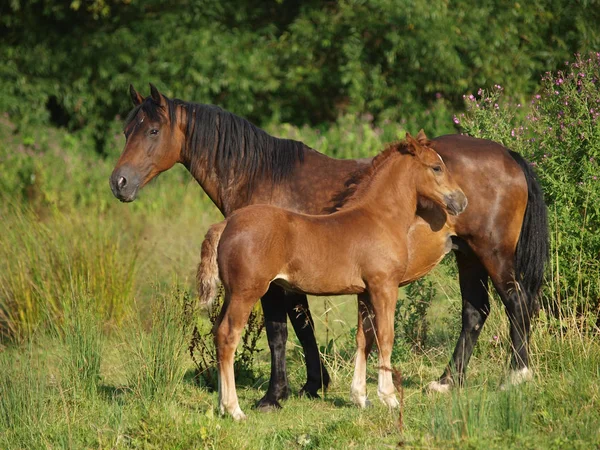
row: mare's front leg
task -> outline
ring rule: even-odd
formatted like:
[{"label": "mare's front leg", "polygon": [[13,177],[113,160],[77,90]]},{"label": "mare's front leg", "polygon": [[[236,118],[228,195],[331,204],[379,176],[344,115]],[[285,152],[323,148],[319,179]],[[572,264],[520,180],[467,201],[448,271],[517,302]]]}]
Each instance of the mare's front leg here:
[{"label": "mare's front leg", "polygon": [[369,294],[366,292],[358,295],[358,320],[356,337],[357,347],[357,352],[355,362],[355,369],[352,381],[350,397],[352,402],[362,408],[368,407],[370,403],[367,398],[366,377],[366,369],[367,359],[373,345],[375,334],[375,318]]},{"label": "mare's front leg", "polygon": [[461,251],[455,252],[459,273],[459,280],[462,299],[462,328],[451,360],[438,381],[433,381],[428,385],[429,390],[441,392],[448,392],[455,383],[462,387],[466,374],[466,369],[485,322],[490,312],[490,307],[488,289],[488,274],[485,268],[474,253],[465,244]]},{"label": "mare's front leg", "polygon": [[256,406],[259,410],[264,411],[281,408],[279,401],[288,398],[290,391],[286,371],[286,344],[288,335],[286,309],[284,303],[286,301],[284,289],[277,285],[272,283],[267,292],[261,299],[268,342],[271,355],[271,372],[268,389],[266,393],[258,402]]},{"label": "mare's front leg", "polygon": [[300,396],[305,395],[310,398],[319,398],[318,392],[321,388],[326,389],[330,382],[330,377],[321,359],[314,332],[314,322],[310,312],[306,295],[289,292],[285,294],[285,301],[287,312],[296,334],[303,348],[307,372],[307,381],[300,391]]},{"label": "mare's front leg", "polygon": [[234,365],[234,355],[241,336],[242,331],[247,321],[256,300],[262,293],[230,294],[226,292],[226,297],[214,335],[217,354],[219,390],[219,410],[221,414],[229,414],[236,420],[242,420],[247,417],[240,408],[235,386]]},{"label": "mare's front leg", "polygon": [[397,299],[397,287],[398,283],[388,283],[378,283],[374,285],[369,285],[369,289],[371,296],[371,300],[375,314],[376,332],[376,336],[379,353],[378,395],[381,401],[391,408],[395,408],[399,406],[393,381],[391,362],[391,356],[394,338],[394,316]]}]

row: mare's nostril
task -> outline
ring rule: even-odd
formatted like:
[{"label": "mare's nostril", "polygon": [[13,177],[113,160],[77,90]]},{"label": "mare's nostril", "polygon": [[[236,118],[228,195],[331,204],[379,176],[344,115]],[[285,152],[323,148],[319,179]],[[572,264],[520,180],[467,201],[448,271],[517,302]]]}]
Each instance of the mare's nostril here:
[{"label": "mare's nostril", "polygon": [[118,180],[117,187],[118,185],[119,190],[123,189],[127,184],[127,181],[125,177],[121,176]]}]

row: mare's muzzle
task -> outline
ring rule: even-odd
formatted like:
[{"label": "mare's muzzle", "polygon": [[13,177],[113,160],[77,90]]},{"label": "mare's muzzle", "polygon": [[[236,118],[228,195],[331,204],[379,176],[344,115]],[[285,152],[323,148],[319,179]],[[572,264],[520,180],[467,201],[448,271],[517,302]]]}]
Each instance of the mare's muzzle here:
[{"label": "mare's muzzle", "polygon": [[110,178],[109,183],[114,196],[123,202],[130,202],[135,200],[141,181],[141,178],[130,166],[122,166],[114,170]]},{"label": "mare's muzzle", "polygon": [[444,198],[448,211],[452,215],[458,215],[462,213],[466,209],[468,202],[467,198],[463,192],[459,190],[445,196]]}]

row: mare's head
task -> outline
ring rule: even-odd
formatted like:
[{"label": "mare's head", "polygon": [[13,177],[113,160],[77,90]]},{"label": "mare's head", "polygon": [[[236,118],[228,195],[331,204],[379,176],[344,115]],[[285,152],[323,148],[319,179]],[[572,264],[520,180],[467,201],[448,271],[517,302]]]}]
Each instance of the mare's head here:
[{"label": "mare's head", "polygon": [[110,186],[115,197],[124,202],[134,201],[139,190],[151,180],[160,173],[169,169],[177,162],[181,161],[181,153],[185,140],[184,130],[174,123],[177,116],[176,105],[159,92],[154,86],[150,85],[151,95],[145,99],[130,85],[130,95],[133,102],[134,108],[129,115],[124,128],[126,139],[126,144],[110,178]]},{"label": "mare's head", "polygon": [[422,129],[415,138],[408,133],[406,135],[406,144],[405,148],[406,152],[412,155],[422,170],[415,170],[417,188],[417,192],[420,198],[432,201],[440,206],[452,215],[457,215],[464,211],[467,205],[467,198],[456,182],[447,168],[442,158],[436,151],[431,148],[431,144]]}]

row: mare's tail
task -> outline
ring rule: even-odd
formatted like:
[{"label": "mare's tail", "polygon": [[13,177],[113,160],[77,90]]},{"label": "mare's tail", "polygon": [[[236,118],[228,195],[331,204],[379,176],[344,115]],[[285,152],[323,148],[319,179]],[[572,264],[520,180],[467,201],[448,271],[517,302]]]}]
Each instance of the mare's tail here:
[{"label": "mare's tail", "polygon": [[199,297],[201,305],[206,306],[210,308],[218,293],[218,286],[220,282],[219,275],[219,271],[217,259],[218,249],[218,245],[222,234],[227,222],[223,221],[213,225],[209,229],[202,244],[201,251],[201,260],[198,267],[197,276],[197,284]]},{"label": "mare's tail", "polygon": [[539,311],[538,295],[543,282],[545,266],[549,258],[549,230],[547,214],[547,207],[544,201],[543,194],[541,187],[533,170],[528,162],[516,152],[510,151],[511,156],[519,165],[523,171],[527,181],[528,191],[528,201],[516,250],[515,259],[515,268],[517,280],[525,290],[528,298],[528,306],[530,315],[535,316]]}]

